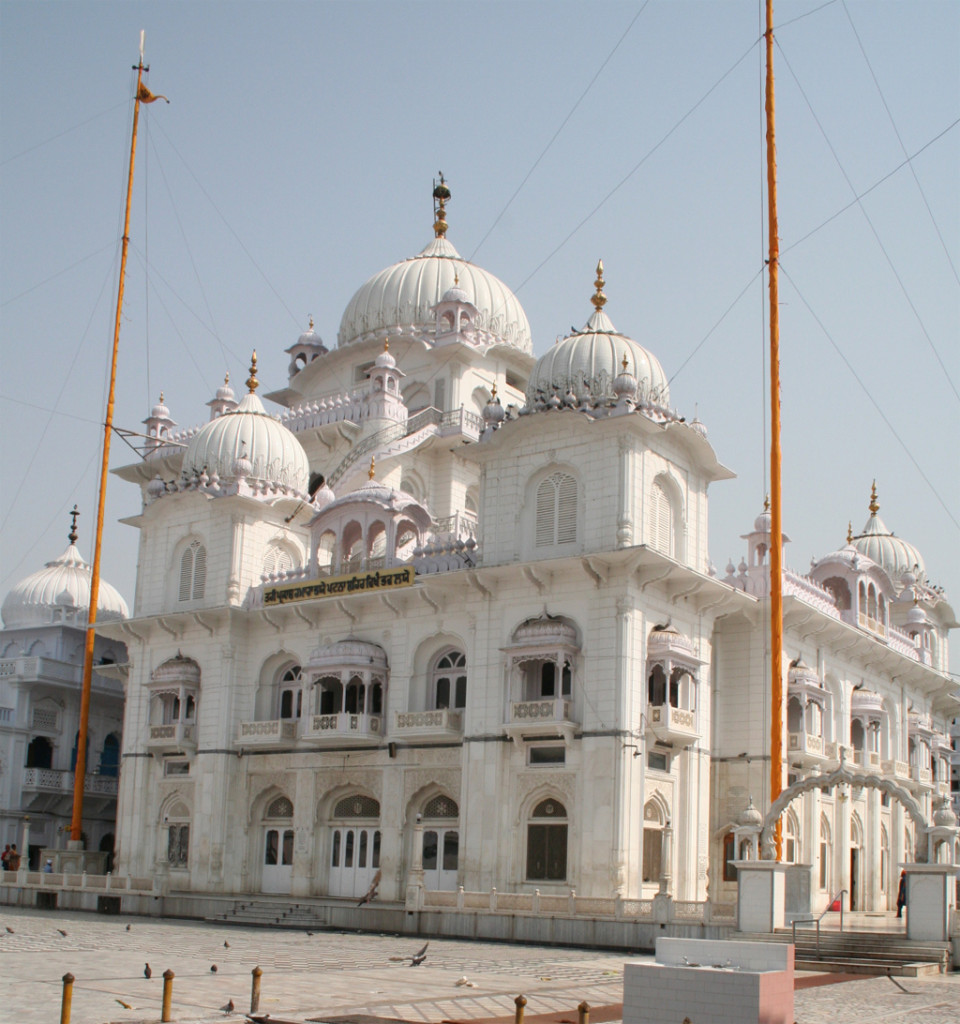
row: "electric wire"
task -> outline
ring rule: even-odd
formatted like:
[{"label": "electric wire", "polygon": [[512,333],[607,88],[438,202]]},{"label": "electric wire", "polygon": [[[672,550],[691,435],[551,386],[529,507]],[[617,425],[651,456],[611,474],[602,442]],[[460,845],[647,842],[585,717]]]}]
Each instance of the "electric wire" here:
[{"label": "electric wire", "polygon": [[[865,48],[848,7],[846,0],[842,0],[842,5],[883,106],[886,112],[904,157],[908,156],[906,148],[890,108],[868,56]],[[960,275],[954,262],[915,169],[911,163],[910,170],[933,227],[955,278],[960,285]]]},{"label": "electric wire", "polygon": [[116,245],[116,239],[111,239],[108,243],[44,279],[32,285],[15,295],[0,302],[1,309],[47,284]]},{"label": "electric wire", "polygon": [[161,177],[184,245],[186,249],[203,302],[212,327],[211,331],[219,346],[225,369],[229,369],[230,362],[209,301],[198,267],[171,190],[170,185],[159,152],[154,145],[154,151]]},{"label": "electric wire", "polygon": [[905,453],[951,521],[960,532],[960,521],[955,516],[925,473],[909,447],[899,434],[850,361],[846,357],[837,343],[783,265],[781,260],[780,269],[793,288],[798,297],[819,327],[846,367],[860,386],[864,393]]},{"label": "electric wire", "polygon": [[821,5],[782,23],[777,26],[777,32],[781,31],[788,26],[792,25],[806,18],[818,13],[826,8],[831,6],[837,2],[837,0],[827,0]]},{"label": "electric wire", "polygon": [[585,98],[648,5],[650,0],[646,0],[636,13],[612,49],[602,63],[526,174],[496,218],[477,244],[468,258],[468,262],[472,262],[481,248],[515,200]]},{"label": "electric wire", "polygon": [[736,69],[758,45],[756,39],[750,46],[678,120],[660,139],[578,223],[550,253],[528,274],[514,291],[515,295],[524,287],[580,230],[636,173],[670,138],[683,124]]},{"label": "electric wire", "polygon": [[127,99],[84,120],[19,152],[0,161],[0,166],[4,166],[82,127],[106,115],[115,111],[127,103]]},{"label": "electric wire", "polygon": [[277,299],[297,326],[301,326],[300,321],[286,303],[263,269],[254,258],[240,236],[227,219],[171,139],[158,123],[158,128],[165,139],[184,166],[204,196],[240,246],[242,250]]},{"label": "electric wire", "polygon": [[67,418],[94,425],[102,425],[102,422],[98,420],[63,411],[63,410],[30,402],[5,394],[0,394],[0,401],[7,401],[21,406],[50,414],[52,416],[58,416],[63,418]]},{"label": "electric wire", "polygon": [[[856,201],[901,291],[933,353],[959,403],[960,393],[929,332],[874,224],[864,205],[858,200]],[[793,69],[781,45],[777,41],[777,47],[807,106],[809,111],[851,192],[856,196],[856,190],[821,122],[802,84]]]}]

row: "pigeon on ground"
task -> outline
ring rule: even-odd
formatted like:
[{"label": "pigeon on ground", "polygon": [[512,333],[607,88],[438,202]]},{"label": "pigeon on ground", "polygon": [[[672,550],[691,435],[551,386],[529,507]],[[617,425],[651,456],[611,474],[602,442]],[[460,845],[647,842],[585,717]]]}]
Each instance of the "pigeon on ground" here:
[{"label": "pigeon on ground", "polygon": [[229,942],[225,940],[223,944],[224,948],[230,948],[230,946]]},{"label": "pigeon on ground", "polygon": [[8,926],[6,926],[6,932],[10,934],[14,934],[14,929]]},{"label": "pigeon on ground", "polygon": [[210,968],[211,973],[215,973],[219,970],[217,964],[212,964]]},{"label": "pigeon on ground", "polygon": [[59,928],[57,930],[61,936],[66,937],[67,937],[68,933],[64,930]]},{"label": "pigeon on ground", "polygon": [[146,979],[150,979],[152,976],[152,970],[149,963],[145,963],[143,974]]},{"label": "pigeon on ground", "polygon": [[222,1011],[227,1014],[233,1013],[235,1009],[235,1005],[231,997],[228,1003],[221,1007]]},{"label": "pigeon on ground", "polygon": [[315,934],[313,932],[308,930],[305,934],[309,937],[311,937]]},{"label": "pigeon on ground", "polygon": [[382,877],[381,870],[378,869],[367,892],[362,896],[357,905],[359,907],[371,901],[376,898],[379,885]]},{"label": "pigeon on ground", "polygon": [[131,925],[128,923],[126,926],[126,931],[130,931],[131,929]]},{"label": "pigeon on ground", "polygon": [[131,1004],[129,1004],[118,998],[114,1000],[125,1009],[129,1010],[133,1008]]}]

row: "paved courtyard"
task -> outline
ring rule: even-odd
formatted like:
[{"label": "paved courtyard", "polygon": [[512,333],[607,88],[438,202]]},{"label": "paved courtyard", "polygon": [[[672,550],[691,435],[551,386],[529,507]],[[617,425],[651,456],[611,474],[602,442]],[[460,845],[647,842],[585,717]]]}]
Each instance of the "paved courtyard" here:
[{"label": "paved courtyard", "polygon": [[[613,952],[432,939],[424,963],[414,968],[390,957],[410,957],[423,944],[415,939],[375,934],[270,930],[195,922],[0,908],[0,1021],[58,1021],[64,972],[75,975],[72,1024],[130,1024],[159,1021],[164,969],[174,970],[173,1020],[186,1024],[242,1022],[249,1005],[252,967],[263,968],[261,1012],[297,1020],[372,1017],[433,1024],[513,1018],[515,995],[525,994],[529,1024],[576,1022],[576,1006],[584,999],[591,1005],[594,1024],[621,1019],[623,961],[641,958]],[[796,992],[797,1024],[958,1024],[960,1020],[960,974],[926,979],[899,979],[904,991],[886,977],[801,989]],[[154,976],[148,981],[142,971],[149,961]],[[233,1000],[234,1013],[222,1010]]]}]

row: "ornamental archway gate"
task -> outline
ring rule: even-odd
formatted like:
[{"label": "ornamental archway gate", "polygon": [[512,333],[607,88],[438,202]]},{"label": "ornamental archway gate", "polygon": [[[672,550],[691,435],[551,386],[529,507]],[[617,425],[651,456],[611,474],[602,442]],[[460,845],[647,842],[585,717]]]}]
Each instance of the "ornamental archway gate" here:
[{"label": "ornamental archway gate", "polygon": [[[955,863],[955,846],[958,830],[955,817],[945,802],[930,825],[919,802],[894,780],[849,767],[841,754],[840,767],[825,775],[811,775],[788,786],[773,803],[760,823],[740,825],[734,832],[752,848],[752,859],[735,861],[738,872],[738,926],[740,931],[771,932],[784,925],[786,916],[786,875],[792,866],[775,861],[774,826],[786,808],[799,796],[816,789],[824,791],[843,786],[875,789],[895,799],[903,806],[915,825],[914,861],[906,864],[908,904],[907,938],[943,938],[948,936],[954,903],[954,882],[958,869]],[[939,851],[945,852],[946,858],[938,856]]]}]

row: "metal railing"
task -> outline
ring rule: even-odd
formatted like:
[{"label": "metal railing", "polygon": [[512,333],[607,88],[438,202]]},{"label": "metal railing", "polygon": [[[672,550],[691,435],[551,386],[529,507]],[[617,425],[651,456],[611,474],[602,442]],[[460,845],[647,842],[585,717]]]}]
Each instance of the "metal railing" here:
[{"label": "metal railing", "polygon": [[798,923],[802,925],[813,924],[816,928],[816,951],[817,959],[821,960],[820,935],[820,925],[823,918],[831,909],[835,903],[839,900],[840,924],[840,933],[843,929],[843,896],[849,894],[846,888],[840,890],[831,898],[823,912],[816,918],[798,920],[794,919],[792,923],[792,936],[794,947],[796,943],[796,928]]}]

